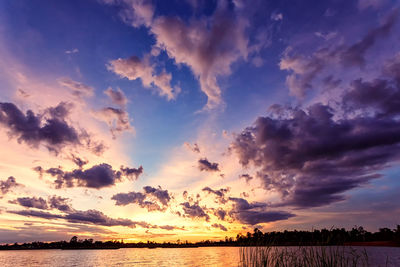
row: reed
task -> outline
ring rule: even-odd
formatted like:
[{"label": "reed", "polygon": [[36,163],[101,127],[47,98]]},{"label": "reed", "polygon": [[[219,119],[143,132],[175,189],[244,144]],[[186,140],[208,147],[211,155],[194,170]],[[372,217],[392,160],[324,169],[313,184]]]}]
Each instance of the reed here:
[{"label": "reed", "polygon": [[357,250],[351,247],[339,246],[315,246],[293,247],[265,246],[256,246],[252,247],[240,247],[240,267],[247,267],[312,267],[362,267],[371,266],[368,262],[368,256],[365,250]]}]

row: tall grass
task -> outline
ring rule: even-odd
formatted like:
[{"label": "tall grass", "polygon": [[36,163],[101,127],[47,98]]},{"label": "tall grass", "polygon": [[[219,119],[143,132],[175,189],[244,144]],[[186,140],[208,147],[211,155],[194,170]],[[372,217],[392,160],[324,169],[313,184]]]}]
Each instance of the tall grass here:
[{"label": "tall grass", "polygon": [[259,246],[255,247],[240,247],[240,267],[247,267],[312,267],[349,267],[370,266],[368,263],[368,256],[365,250],[361,251],[349,247],[339,246],[316,246],[294,247]]}]

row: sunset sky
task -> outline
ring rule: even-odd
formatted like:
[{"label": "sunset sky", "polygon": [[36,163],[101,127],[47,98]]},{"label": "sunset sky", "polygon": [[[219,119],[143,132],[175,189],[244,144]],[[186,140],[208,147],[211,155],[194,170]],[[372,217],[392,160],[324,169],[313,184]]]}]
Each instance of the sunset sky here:
[{"label": "sunset sky", "polygon": [[222,0],[153,0],[13,0],[0,3],[0,243],[69,240],[73,235],[100,240],[123,239],[127,242],[147,241],[219,240],[258,228],[264,231],[362,226],[371,231],[400,224],[400,2],[393,0],[268,1]]}]

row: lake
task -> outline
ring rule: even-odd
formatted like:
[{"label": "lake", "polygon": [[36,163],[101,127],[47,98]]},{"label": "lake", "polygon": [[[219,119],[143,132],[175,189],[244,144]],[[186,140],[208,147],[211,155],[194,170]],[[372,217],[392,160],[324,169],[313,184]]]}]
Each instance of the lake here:
[{"label": "lake", "polygon": [[[199,248],[158,248],[154,249],[140,248],[126,248],[115,250],[30,250],[8,251],[0,251],[0,267],[35,266],[138,266],[155,266],[159,267],[166,266],[238,266],[239,260],[239,247],[201,247]],[[396,247],[354,247],[358,250],[367,250],[370,266],[400,266],[400,248]],[[386,265],[386,258],[389,257],[388,265]]]}]

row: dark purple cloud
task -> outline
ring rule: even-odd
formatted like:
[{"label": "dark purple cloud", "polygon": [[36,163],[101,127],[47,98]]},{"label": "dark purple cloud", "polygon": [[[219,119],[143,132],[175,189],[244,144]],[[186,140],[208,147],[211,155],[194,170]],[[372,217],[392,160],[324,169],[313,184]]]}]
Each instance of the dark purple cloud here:
[{"label": "dark purple cloud", "polygon": [[191,218],[203,218],[207,221],[209,221],[210,217],[209,216],[202,207],[200,207],[198,203],[194,203],[192,206],[189,202],[183,202],[185,203],[181,203],[181,205],[183,208],[184,214],[183,216]]},{"label": "dark purple cloud", "polygon": [[104,163],[103,164],[95,165],[90,168],[85,170],[77,169],[69,172],[65,172],[58,168],[51,168],[46,171],[49,174],[56,177],[55,183],[57,188],[68,187],[76,187],[74,186],[82,187],[97,188],[97,189],[114,185],[121,177],[120,172],[113,170],[111,165]]},{"label": "dark purple cloud", "polygon": [[69,212],[73,211],[73,209],[68,202],[69,202],[69,199],[54,195],[55,196],[48,197],[47,201],[41,197],[37,198],[38,197],[21,197],[9,202],[14,204],[18,204],[21,206],[29,208],[33,208],[45,210],[56,209],[63,212]]},{"label": "dark purple cloud", "polygon": [[10,213],[17,214],[22,216],[33,217],[37,217],[47,219],[62,219],[63,217],[63,215],[59,215],[50,213],[49,212],[33,210],[22,210],[20,211],[7,211]]},{"label": "dark purple cloud", "polygon": [[223,204],[227,202],[227,200],[225,198],[225,194],[229,192],[229,188],[223,188],[216,190],[214,190],[209,187],[205,187],[201,190],[210,194],[212,194],[216,195],[219,201],[219,202]]},{"label": "dark purple cloud", "polygon": [[243,174],[239,175],[239,178],[241,178],[245,179],[246,183],[249,183],[253,178],[251,175],[247,174]]},{"label": "dark purple cloud", "polygon": [[[176,229],[184,230],[184,228],[175,226],[165,225],[162,226],[154,225],[141,221],[133,221],[129,219],[117,218],[112,218],[106,215],[100,211],[94,209],[83,211],[71,209],[67,209],[63,210],[59,208],[56,208],[64,212],[64,214],[54,214],[49,212],[32,210],[8,211],[10,213],[17,214],[22,216],[43,218],[44,219],[61,219],[66,220],[71,223],[78,224],[83,224],[103,226],[123,226],[132,228],[136,228],[138,226],[149,229],[161,229],[169,231]],[[66,199],[62,199],[63,202]]]},{"label": "dark purple cloud", "polygon": [[105,226],[123,226],[135,228],[137,224],[133,221],[128,219],[124,219],[118,218],[117,219],[111,218],[106,215],[100,211],[96,210],[88,210],[86,211],[76,211],[69,213],[66,216],[62,217],[70,222],[77,223],[86,223]]},{"label": "dark purple cloud", "polygon": [[[121,181],[123,177],[132,178],[132,175],[139,175],[138,171],[143,169],[141,168],[137,169],[125,168],[121,167],[121,170],[114,170],[111,165],[104,163],[97,165],[95,165],[85,170],[81,169],[75,169],[71,171],[63,171],[60,167],[56,168],[50,168],[44,171],[40,166],[35,169],[42,174],[43,172],[57,178],[54,182],[57,188],[68,187],[82,187],[97,188],[97,189],[114,185],[116,182]],[[137,174],[133,174],[133,170],[135,170]]]},{"label": "dark purple cloud", "polygon": [[162,190],[160,186],[160,188],[156,188],[149,186],[148,186],[143,187],[143,188],[146,194],[154,196],[158,201],[162,203],[162,205],[167,206],[171,198],[168,192],[168,190]]},{"label": "dark purple cloud", "polygon": [[12,189],[18,186],[20,186],[21,185],[17,183],[15,178],[12,176],[11,176],[6,179],[8,180],[1,180],[0,183],[0,198],[4,195],[11,191]]},{"label": "dark purple cloud", "polygon": [[111,199],[116,201],[116,205],[120,206],[124,206],[133,203],[141,205],[144,201],[146,197],[143,193],[139,192],[131,192],[127,193],[120,193],[113,195]]},{"label": "dark purple cloud", "polygon": [[69,199],[58,196],[52,196],[48,198],[48,205],[49,205],[51,209],[56,209],[63,212],[69,212],[73,211],[73,209],[70,205],[69,203]]},{"label": "dark purple cloud", "polygon": [[[358,79],[353,81],[343,95],[342,105],[336,110],[327,105],[318,103],[306,108],[286,108],[280,107],[280,113],[258,118],[253,126],[246,128],[236,139],[232,145],[232,149],[237,152],[240,162],[244,167],[251,164],[259,168],[257,175],[263,182],[264,189],[280,192],[284,201],[278,205],[290,205],[300,207],[314,207],[328,204],[345,199],[344,193],[351,189],[359,187],[380,176],[379,171],[389,166],[400,157],[400,126],[399,122],[400,108],[400,83],[396,80],[400,75],[397,66],[400,59],[388,61],[384,68],[384,76],[368,81]],[[337,111],[345,115],[335,117]]]},{"label": "dark purple cloud", "polygon": [[198,166],[201,172],[202,171],[220,171],[218,165],[220,164],[216,163],[212,163],[206,158],[202,158],[204,159],[199,159],[198,162],[199,165]]},{"label": "dark purple cloud", "polygon": [[64,120],[64,118],[68,113],[68,105],[62,101],[59,105],[54,108],[49,108],[47,113],[50,115],[46,117],[42,114],[35,115],[34,111],[28,110],[25,115],[17,106],[12,103],[0,103],[0,125],[1,125],[8,129],[9,135],[17,138],[18,142],[23,142],[34,147],[38,147],[40,144],[44,144],[49,150],[56,151],[68,144],[76,145],[80,143],[77,131]]},{"label": "dark purple cloud", "polygon": [[294,214],[284,211],[266,211],[267,204],[263,203],[256,202],[250,203],[246,200],[241,198],[229,198],[229,200],[233,202],[233,208],[229,211],[229,215],[240,222],[246,224],[255,225],[260,223],[264,223],[282,220],[286,220],[290,218],[295,216]]},{"label": "dark purple cloud", "polygon": [[119,193],[111,197],[111,199],[116,201],[116,205],[123,206],[130,204],[136,204],[143,208],[145,208],[149,211],[165,211],[167,208],[171,197],[167,190],[163,190],[160,188],[156,188],[149,186],[145,186],[143,189],[143,193],[139,192]]},{"label": "dark purple cloud", "polygon": [[228,231],[228,230],[224,225],[215,223],[211,225],[212,227],[221,229],[223,231]]},{"label": "dark purple cloud", "polygon": [[168,225],[164,225],[162,226],[158,226],[159,229],[168,230],[166,231],[179,230],[185,230],[185,228],[184,227],[180,227]]},{"label": "dark purple cloud", "polygon": [[10,203],[18,204],[24,207],[42,209],[42,210],[46,210],[49,208],[46,200],[40,197],[39,198],[33,197],[22,197],[17,199],[13,201],[10,201]]},{"label": "dark purple cloud", "polygon": [[221,208],[219,208],[214,211],[214,215],[216,216],[221,220],[225,220],[225,218],[227,214],[227,212],[223,209]]},{"label": "dark purple cloud", "polygon": [[73,155],[72,156],[72,161],[80,168],[81,168],[85,165],[88,164],[89,161],[81,158],[77,156]]},{"label": "dark purple cloud", "polygon": [[344,103],[347,105],[349,110],[362,110],[368,108],[372,109],[377,113],[377,117],[388,116],[392,116],[400,113],[400,84],[393,83],[392,81],[384,79],[375,79],[371,81],[364,81],[359,79],[352,82],[351,90],[343,96]]},{"label": "dark purple cloud", "polygon": [[143,172],[143,167],[141,166],[138,168],[132,168],[121,166],[120,169],[121,173],[127,177],[133,178],[134,175],[135,179],[139,179],[138,178]]}]

